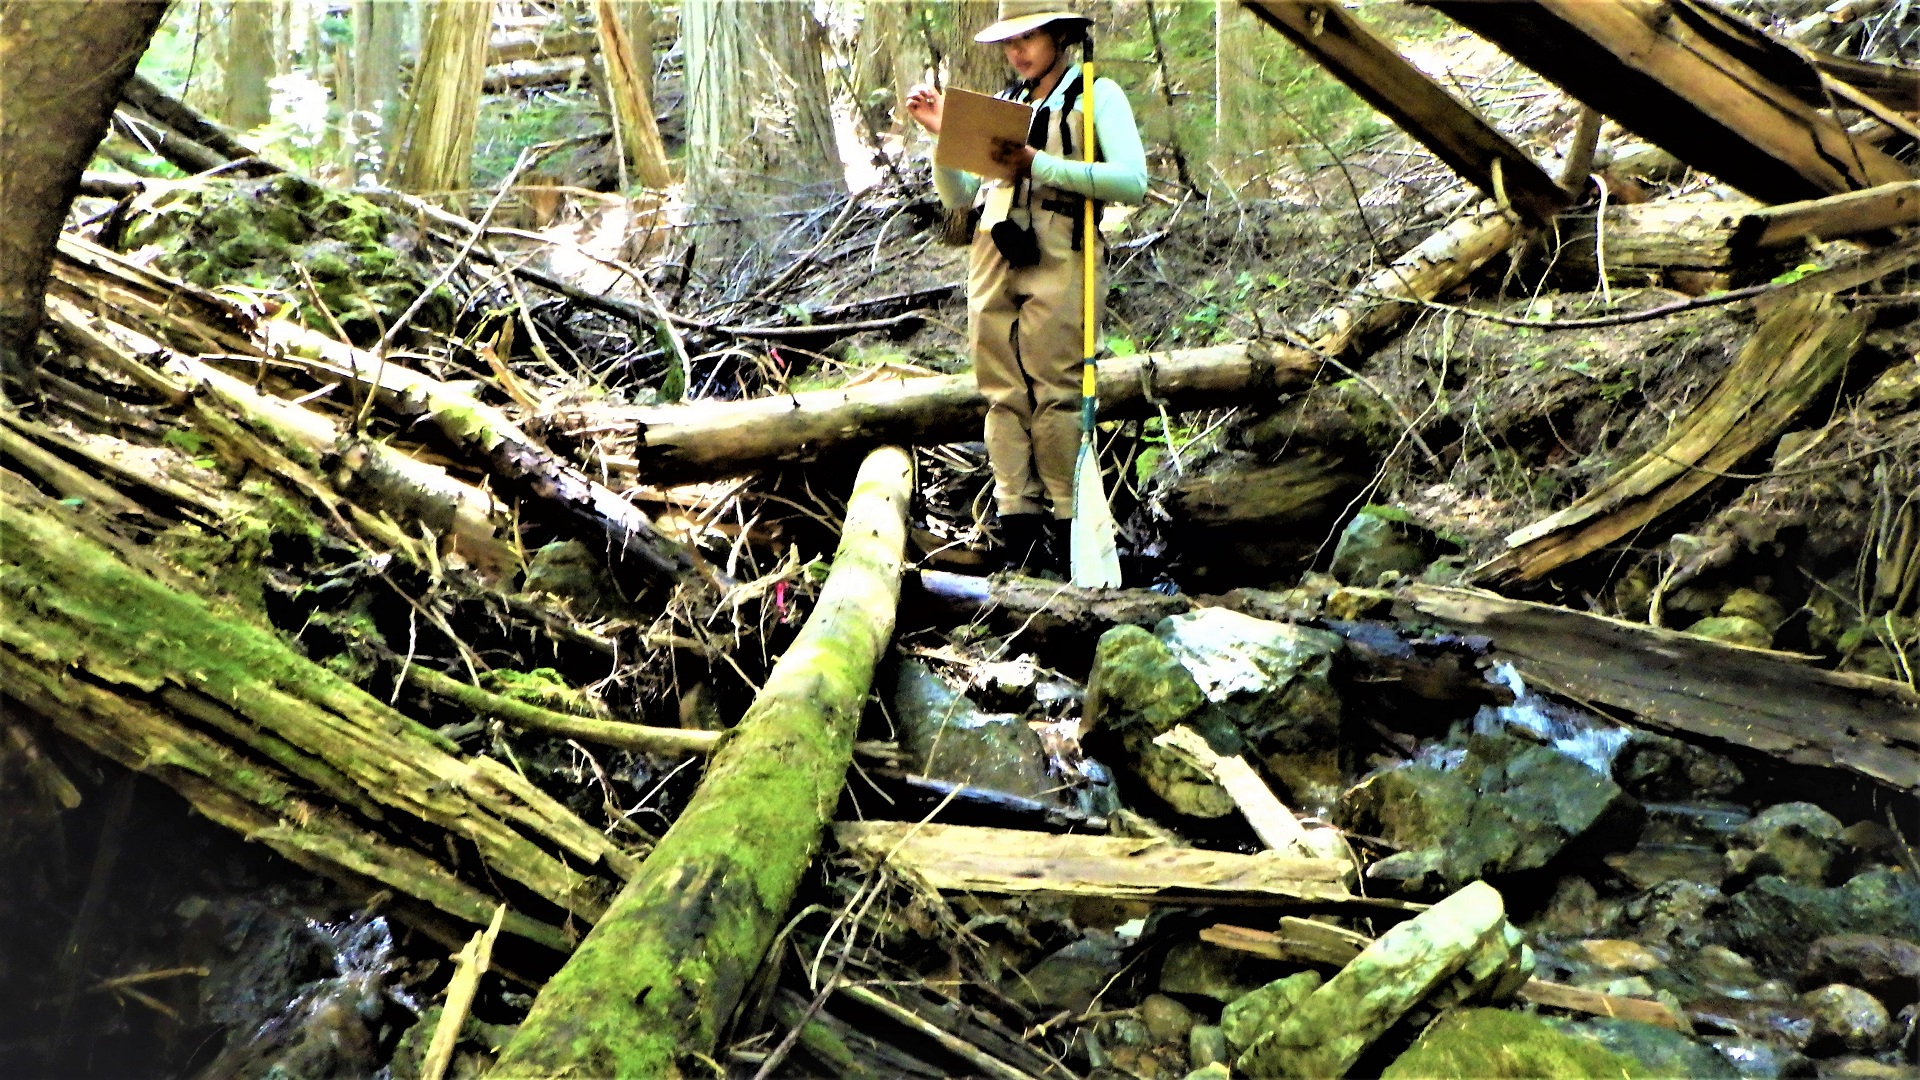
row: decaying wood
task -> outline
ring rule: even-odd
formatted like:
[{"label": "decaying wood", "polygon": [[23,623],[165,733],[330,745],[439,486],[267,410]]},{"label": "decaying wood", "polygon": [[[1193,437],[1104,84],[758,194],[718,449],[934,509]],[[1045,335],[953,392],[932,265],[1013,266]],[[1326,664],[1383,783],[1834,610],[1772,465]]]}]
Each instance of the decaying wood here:
[{"label": "decaying wood", "polygon": [[1329,0],[1246,0],[1246,7],[1304,51],[1492,199],[1504,199],[1529,223],[1543,225],[1571,202],[1569,196],[1529,156],[1371,32],[1341,5]]},{"label": "decaying wood", "polygon": [[1340,858],[1342,845],[1338,836],[1330,830],[1317,830],[1318,836],[1312,835],[1240,756],[1225,757],[1214,752],[1202,735],[1185,725],[1177,725],[1154,739],[1154,743],[1171,749],[1208,775],[1227,792],[1261,841],[1270,849],[1307,858]]},{"label": "decaying wood", "polygon": [[876,821],[839,823],[834,830],[842,847],[861,860],[886,866],[937,890],[1014,894],[1094,896],[1172,903],[1210,903],[1276,906],[1375,905],[1404,908],[1404,904],[1355,896],[1346,888],[1353,869],[1347,860],[1291,857],[1269,852],[1247,855],[1171,847],[1157,840],[1053,834],[947,825]]},{"label": "decaying wood", "polygon": [[407,669],[406,679],[432,694],[460,704],[481,716],[496,718],[520,728],[643,753],[668,754],[710,754],[725,742],[725,732],[656,727],[567,715],[497,695],[416,664]]},{"label": "decaying wood", "polygon": [[840,993],[857,1002],[881,1013],[895,1022],[905,1026],[967,1062],[978,1070],[978,1075],[1001,1080],[1038,1080],[1034,1076],[997,1059],[888,998],[866,987],[846,984],[838,989]]},{"label": "decaying wood", "polygon": [[1603,221],[1596,213],[1567,214],[1557,221],[1560,242],[1554,254],[1557,264],[1581,275],[1596,275],[1602,270],[1613,285],[1668,285],[1695,295],[1729,286],[1737,262],[1733,238],[1744,217],[1760,207],[1749,200],[1675,199],[1631,205],[1609,205]]},{"label": "decaying wood", "polygon": [[1487,203],[1474,213],[1465,215],[1429,237],[1388,266],[1374,273],[1354,291],[1354,298],[1325,311],[1301,327],[1300,336],[1325,353],[1338,355],[1381,333],[1408,316],[1420,302],[1433,300],[1458,284],[1492,258],[1508,250],[1521,233],[1519,219],[1510,211]]},{"label": "decaying wood", "polygon": [[1788,655],[1742,647],[1687,634],[1473,590],[1413,586],[1402,595],[1415,612],[1457,630],[1491,638],[1495,655],[1513,664],[1530,683],[1585,701],[1622,709],[1634,723],[1763,753],[1793,763],[1839,770],[1892,788],[1908,797],[1920,793],[1920,694],[1902,683],[1809,667]]},{"label": "decaying wood", "polygon": [[454,958],[455,970],[445,993],[442,1012],[418,1072],[420,1080],[441,1080],[450,1062],[462,1028],[467,1018],[481,978],[489,968],[492,951],[506,913],[506,904],[498,906],[486,929],[476,934]]},{"label": "decaying wood", "polygon": [[1733,241],[1736,247],[1761,249],[1777,247],[1803,240],[1829,240],[1861,236],[1891,228],[1920,226],[1920,180],[1882,185],[1850,193],[1762,208],[1748,213],[1739,221]]},{"label": "decaying wood", "polygon": [[1692,1035],[1693,1027],[1689,1020],[1661,1001],[1607,993],[1539,979],[1531,978],[1521,986],[1516,995],[1519,1000],[1542,1006],[1606,1017],[1631,1020],[1676,1030]]},{"label": "decaying wood", "polygon": [[682,1057],[711,1056],[722,1027],[781,926],[841,790],[875,664],[892,636],[903,558],[912,460],[896,447],[871,453],[857,478],[833,568],[812,614],[709,769],[691,801],[568,964],[545,987],[497,1065],[498,1075],[669,1076]]},{"label": "decaying wood", "polygon": [[1491,582],[1530,582],[1632,534],[1715,482],[1769,442],[1840,373],[1861,342],[1868,321],[1825,294],[1810,294],[1789,300],[1762,323],[1713,391],[1682,418],[1660,444],[1602,481],[1570,506],[1506,538],[1508,551],[1474,571],[1476,580]]},{"label": "decaying wood", "polygon": [[1540,0],[1492,4],[1469,0],[1428,0],[1433,5],[1573,95],[1692,166],[1713,175],[1761,201],[1771,203],[1795,201],[1915,178],[1904,165],[1856,137],[1780,83],[1819,78],[1802,60],[1802,74],[1778,70],[1786,63],[1770,57],[1768,73],[1754,70],[1752,41],[1705,5],[1683,0],[1662,4],[1623,0]]}]

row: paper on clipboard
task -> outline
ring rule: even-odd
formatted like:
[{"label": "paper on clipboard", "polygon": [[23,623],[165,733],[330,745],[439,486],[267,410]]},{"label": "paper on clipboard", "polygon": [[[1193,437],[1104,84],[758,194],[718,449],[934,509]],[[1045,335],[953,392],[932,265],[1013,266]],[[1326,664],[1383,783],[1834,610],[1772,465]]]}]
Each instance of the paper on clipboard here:
[{"label": "paper on clipboard", "polygon": [[1034,111],[1031,106],[957,88],[945,91],[940,133],[935,148],[934,161],[937,166],[960,169],[986,178],[1012,180],[1013,170],[993,160],[995,142],[1004,139],[1019,143],[1027,139]]}]

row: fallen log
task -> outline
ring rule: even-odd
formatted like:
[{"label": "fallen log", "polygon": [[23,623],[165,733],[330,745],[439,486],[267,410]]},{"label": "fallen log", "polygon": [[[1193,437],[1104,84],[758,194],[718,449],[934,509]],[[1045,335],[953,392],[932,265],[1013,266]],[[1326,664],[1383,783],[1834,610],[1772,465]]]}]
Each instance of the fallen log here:
[{"label": "fallen log", "polygon": [[1608,477],[1568,507],[1506,537],[1507,551],[1473,571],[1476,582],[1528,583],[1634,533],[1714,483],[1771,440],[1843,371],[1867,330],[1867,317],[1849,312],[1831,296],[1817,293],[1797,296],[1781,305],[1763,322],[1712,392],[1681,419],[1659,445]]},{"label": "fallen log", "polygon": [[490,40],[487,61],[489,66],[524,60],[552,57],[575,57],[599,51],[600,41],[595,30],[579,30],[545,34],[510,34],[497,36]]},{"label": "fallen log", "polygon": [[834,565],[813,613],[710,768],[692,800],[567,965],[549,981],[495,1067],[499,1076],[673,1076],[681,1059],[711,1058],[722,1027],[777,932],[819,842],[821,829],[839,796],[875,664],[891,636],[904,554],[905,520],[912,473],[909,455],[894,447],[869,454],[856,483]]},{"label": "fallen log", "polygon": [[1615,286],[1668,286],[1693,295],[1730,287],[1736,266],[1751,259],[1751,248],[1736,255],[1734,236],[1745,215],[1761,208],[1750,200],[1676,199],[1632,205],[1610,205],[1603,218],[1597,212],[1563,215],[1558,224],[1561,243],[1555,254],[1557,265],[1584,277],[1604,275]]},{"label": "fallen log", "polygon": [[231,130],[213,121],[137,73],[129,80],[122,93],[124,102],[227,162],[246,160],[240,171],[245,175],[263,176],[283,171],[280,167],[258,156],[257,152],[241,143]]},{"label": "fallen log", "polygon": [[1342,5],[1325,0],[1248,0],[1245,7],[1309,55],[1492,199],[1504,199],[1533,225],[1544,225],[1571,202],[1569,195],[1523,151],[1404,58],[1392,46],[1375,35]]},{"label": "fallen log", "polygon": [[1902,683],[1810,667],[1788,655],[1742,647],[1692,635],[1477,591],[1417,585],[1400,594],[1412,610],[1461,632],[1491,638],[1495,656],[1511,663],[1529,682],[1580,701],[1597,702],[1626,712],[1631,723],[1756,751],[1791,763],[1838,770],[1912,796],[1920,793],[1920,694]]},{"label": "fallen log", "polygon": [[587,76],[588,62],[580,56],[562,56],[542,59],[522,59],[488,68],[483,77],[482,88],[485,93],[504,93],[511,90],[570,83]]},{"label": "fallen log", "polygon": [[1740,250],[1773,248],[1804,240],[1830,240],[1861,236],[1887,229],[1920,226],[1920,180],[1880,185],[1860,191],[1768,207],[1747,213],[1738,223],[1731,243]]},{"label": "fallen log", "polygon": [[518,728],[643,753],[666,754],[711,754],[726,741],[726,732],[654,727],[631,723],[571,716],[495,694],[427,668],[414,665],[407,668],[406,679],[431,694],[459,704],[479,716],[499,719]]},{"label": "fallen log", "polygon": [[1661,4],[1621,0],[1552,0],[1491,4],[1470,0],[1427,0],[1431,5],[1493,43],[1567,92],[1694,167],[1715,176],[1764,203],[1790,202],[1914,178],[1912,172],[1888,154],[1849,135],[1837,122],[1780,84],[1782,80],[1819,84],[1818,73],[1802,61],[1803,74],[1780,70],[1781,61],[1771,56],[1766,74],[1749,65],[1755,53],[1749,36],[1706,6],[1683,0]]}]

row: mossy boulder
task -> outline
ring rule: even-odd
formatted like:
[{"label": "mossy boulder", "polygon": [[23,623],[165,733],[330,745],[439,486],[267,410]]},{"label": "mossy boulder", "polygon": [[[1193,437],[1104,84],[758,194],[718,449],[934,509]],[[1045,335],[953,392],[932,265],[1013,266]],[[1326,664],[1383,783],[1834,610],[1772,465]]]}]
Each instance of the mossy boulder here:
[{"label": "mossy boulder", "polygon": [[1644,1068],[1642,1074],[1660,1077],[1684,1077],[1690,1080],[1737,1080],[1741,1075],[1725,1057],[1710,1047],[1671,1028],[1617,1018],[1602,1017],[1579,1020],[1553,1019],[1547,1021],[1567,1034],[1596,1044],[1612,1053],[1634,1059]]},{"label": "mossy boulder", "polygon": [[1229,1003],[1223,1010],[1220,1024],[1229,1045],[1235,1053],[1243,1052],[1262,1035],[1281,1021],[1309,995],[1322,985],[1322,976],[1316,971],[1303,971],[1274,981]]},{"label": "mossy boulder", "polygon": [[1359,511],[1342,532],[1333,556],[1330,573],[1343,582],[1353,586],[1370,587],[1377,584],[1382,574],[1393,572],[1415,577],[1431,560],[1441,544],[1437,537],[1407,520],[1406,515],[1391,508],[1368,506]]},{"label": "mossy boulder", "polygon": [[1842,849],[1843,824],[1820,806],[1804,802],[1791,802],[1768,807],[1740,826],[1735,832],[1726,855],[1730,873],[1752,877],[1771,873],[1805,885],[1825,886]]},{"label": "mossy boulder", "polygon": [[1771,648],[1773,634],[1766,626],[1751,618],[1739,615],[1719,615],[1701,619],[1687,629],[1692,634],[1734,644],[1758,648]]},{"label": "mossy boulder", "polygon": [[1526,1077],[1553,1080],[1641,1078],[1658,1076],[1633,1058],[1610,1051],[1596,1043],[1564,1032],[1540,1017],[1510,1011],[1482,1008],[1450,1012],[1420,1036],[1413,1046],[1382,1071],[1382,1080],[1519,1080]]},{"label": "mossy boulder", "polygon": [[1049,779],[1045,765],[1045,752],[1038,734],[1026,724],[1024,716],[1010,713],[985,713],[926,664],[912,659],[901,664],[895,684],[894,703],[903,749],[912,756],[917,771],[934,778],[1051,802],[1056,784]]},{"label": "mossy boulder", "polygon": [[[122,235],[123,249],[153,247],[156,267],[202,287],[227,286],[278,293],[307,327],[331,334],[333,316],[356,344],[371,345],[437,277],[437,269],[426,256],[418,227],[362,197],[285,174],[263,179],[213,179],[170,188],[138,204]],[[414,317],[419,328],[450,328],[456,311],[451,295],[442,287]]]},{"label": "mossy boulder", "polygon": [[1739,949],[1772,970],[1792,970],[1802,965],[1814,941],[1834,934],[1865,934],[1920,941],[1920,888],[1907,873],[1878,869],[1859,874],[1838,888],[1822,888],[1771,875],[1759,877],[1731,899],[1731,922]]},{"label": "mossy boulder", "polygon": [[1104,633],[1097,644],[1086,697],[1085,716],[1090,730],[1098,728],[1118,735],[1129,771],[1177,812],[1201,818],[1219,818],[1235,811],[1231,797],[1202,771],[1166,748],[1153,743],[1154,738],[1181,723],[1193,723],[1221,753],[1238,753],[1244,747],[1208,708],[1208,701],[1192,675],[1157,637],[1138,627],[1123,625]]},{"label": "mossy boulder", "polygon": [[1457,835],[1470,819],[1479,794],[1456,774],[1423,764],[1411,764],[1377,771],[1341,795],[1334,812],[1334,823],[1350,831],[1382,838],[1405,851],[1441,845]]}]

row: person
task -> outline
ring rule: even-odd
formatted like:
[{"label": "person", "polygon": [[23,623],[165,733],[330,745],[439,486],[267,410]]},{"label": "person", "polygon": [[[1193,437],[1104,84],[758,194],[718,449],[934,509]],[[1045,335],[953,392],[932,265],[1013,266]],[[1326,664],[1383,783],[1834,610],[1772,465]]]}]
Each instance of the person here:
[{"label": "person", "polygon": [[[1026,143],[1001,141],[994,159],[1014,172],[1013,180],[986,179],[953,169],[935,168],[934,185],[948,211],[977,207],[968,271],[968,344],[979,388],[988,402],[985,432],[1003,544],[1013,567],[1062,569],[1073,510],[1075,461],[1079,446],[1083,317],[1083,216],[1088,195],[1100,203],[1140,204],[1148,186],[1144,152],[1126,93],[1110,79],[1098,78],[1087,94],[1069,49],[1086,41],[1092,20],[1055,0],[1001,0],[998,20],[977,34],[975,41],[1000,44],[1019,81],[1001,96],[1037,107]],[[945,97],[931,86],[912,87],[906,109],[929,133],[939,134]],[[1092,101],[1097,161],[1084,162],[1083,117]]]}]

